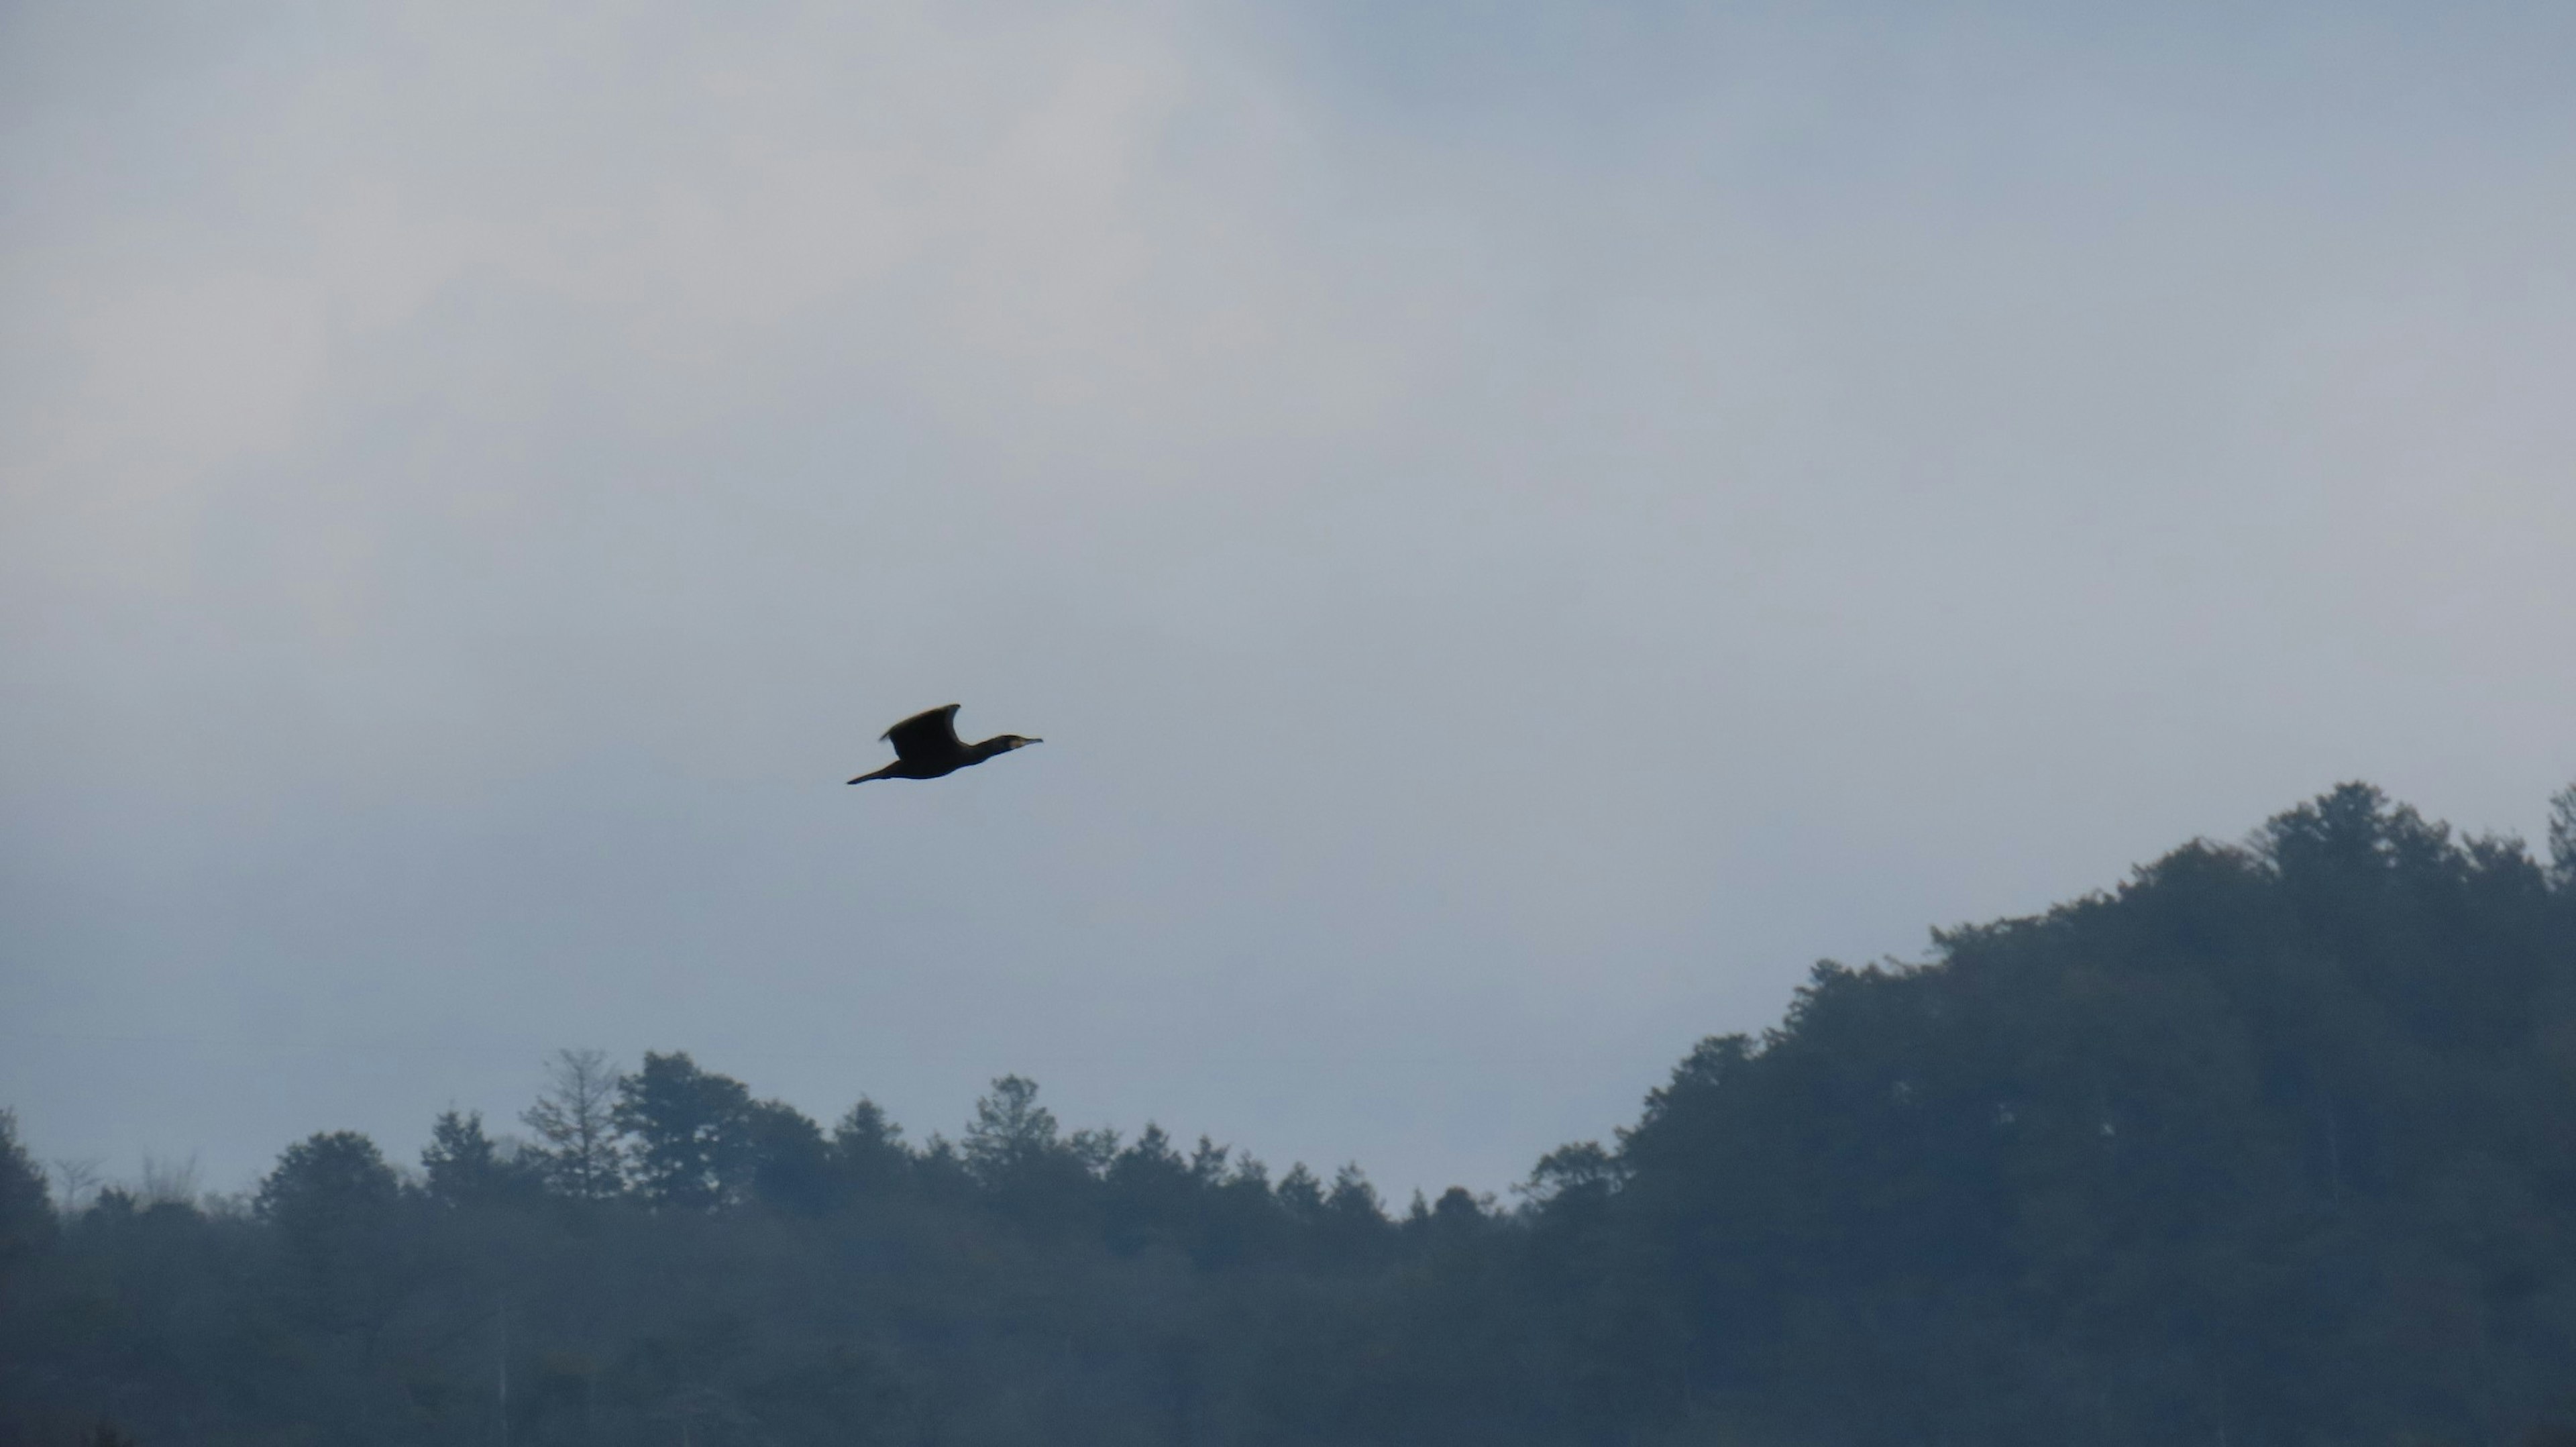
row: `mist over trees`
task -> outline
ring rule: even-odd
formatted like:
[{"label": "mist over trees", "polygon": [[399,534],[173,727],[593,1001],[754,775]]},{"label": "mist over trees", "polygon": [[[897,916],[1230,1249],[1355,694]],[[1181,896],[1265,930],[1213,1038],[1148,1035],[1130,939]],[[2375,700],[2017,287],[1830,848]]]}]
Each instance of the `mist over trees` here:
[{"label": "mist over trees", "polygon": [[1030,1080],[999,1078],[958,1134],[915,1141],[864,1098],[827,1127],[676,1050],[620,1070],[596,1051],[558,1053],[516,1139],[448,1111],[414,1168],[347,1131],[295,1141],[246,1200],[108,1189],[57,1198],[0,1113],[0,1445],[87,1441],[103,1420],[142,1443],[891,1443],[2064,1444],[2563,1444],[2576,1417],[2576,789],[2555,799],[2546,860],[2511,840],[2464,838],[2357,784],[2277,816],[2243,846],[2188,843],[2114,888],[2036,916],[1940,932],[1924,963],[1818,967],[1775,1029],[1703,1040],[1614,1137],[1550,1151],[1506,1202],[1456,1189],[1392,1212],[1356,1166],[1279,1172],[1217,1142],[1062,1127]]}]

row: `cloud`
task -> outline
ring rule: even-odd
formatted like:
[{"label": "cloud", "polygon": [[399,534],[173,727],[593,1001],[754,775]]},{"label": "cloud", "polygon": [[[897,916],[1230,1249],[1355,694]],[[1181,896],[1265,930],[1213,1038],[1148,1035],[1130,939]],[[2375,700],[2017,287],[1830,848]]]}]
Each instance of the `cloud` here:
[{"label": "cloud", "polygon": [[[153,25],[74,7],[15,11],[0,131],[0,610],[7,616],[0,899],[31,943],[0,1007],[57,1035],[147,1038],[116,1098],[68,1098],[70,1045],[42,1045],[0,1087],[45,1141],[91,1135],[252,1163],[294,1131],[354,1122],[399,1141],[460,1090],[505,1117],[548,1047],[683,1048],[821,1112],[866,1089],[927,1130],[1004,1069],[1046,1079],[1069,1119],[1163,1117],[1287,1155],[1498,1183],[1564,1136],[1605,1130],[1696,1033],[1761,1025],[1810,957],[1913,949],[1924,925],[2044,906],[2192,833],[2225,832],[2352,773],[2474,825],[2530,823],[2562,773],[2568,590],[2566,327],[2563,95],[2532,83],[2532,40],[2495,15],[2436,38],[2382,18],[2158,19],[2099,34],[2011,6],[1917,18],[1506,11],[1486,21],[1304,6],[237,9]],[[893,716],[956,698],[969,725],[1051,740],[935,791],[834,792]]]}]

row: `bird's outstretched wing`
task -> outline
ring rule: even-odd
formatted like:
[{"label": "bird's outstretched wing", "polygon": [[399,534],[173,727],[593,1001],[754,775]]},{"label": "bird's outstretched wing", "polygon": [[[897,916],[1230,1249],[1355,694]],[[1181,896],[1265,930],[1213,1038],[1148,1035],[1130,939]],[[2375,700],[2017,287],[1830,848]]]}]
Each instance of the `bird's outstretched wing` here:
[{"label": "bird's outstretched wing", "polygon": [[953,703],[914,715],[894,724],[881,738],[892,743],[899,758],[908,762],[940,759],[954,756],[963,746],[955,730],[953,719],[961,705]]}]

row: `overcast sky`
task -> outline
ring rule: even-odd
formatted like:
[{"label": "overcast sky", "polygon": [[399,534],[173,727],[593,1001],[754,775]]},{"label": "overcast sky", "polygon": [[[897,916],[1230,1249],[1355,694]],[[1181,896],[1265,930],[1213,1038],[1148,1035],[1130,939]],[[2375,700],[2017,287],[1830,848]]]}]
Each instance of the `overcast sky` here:
[{"label": "overcast sky", "polygon": [[[912,1130],[955,1132],[992,1076],[1027,1073],[1066,1123],[1209,1133],[1284,1167],[1359,1161],[1386,1190],[1507,1187],[1547,1148],[1612,1131],[1696,1037],[1769,1025],[1815,958],[1922,957],[1929,927],[2036,911],[2358,776],[2464,828],[2536,835],[2576,753],[2576,14],[2555,5],[1408,5],[1167,0],[1135,5],[5,5],[0,23],[0,1094],[40,1157],[96,1159],[111,1178],[196,1155],[208,1188],[240,1189],[302,1134],[355,1127],[409,1161],[451,1104],[514,1126],[555,1046],[678,1050],[827,1120],[866,1093]],[[946,781],[845,787],[895,718],[956,699],[967,731],[1048,740]]]}]

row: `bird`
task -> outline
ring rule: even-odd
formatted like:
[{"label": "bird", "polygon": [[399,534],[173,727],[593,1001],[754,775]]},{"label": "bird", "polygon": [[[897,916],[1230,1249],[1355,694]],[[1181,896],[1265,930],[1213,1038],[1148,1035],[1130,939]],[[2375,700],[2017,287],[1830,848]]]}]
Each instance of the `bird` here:
[{"label": "bird", "polygon": [[846,781],[855,784],[876,779],[934,779],[1002,754],[1043,740],[1006,733],[970,745],[963,742],[955,730],[954,717],[961,705],[953,703],[910,716],[889,728],[881,738],[893,744],[898,756],[894,763]]}]

